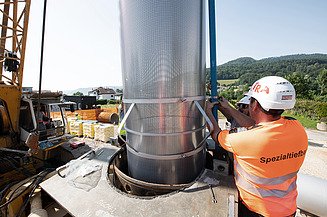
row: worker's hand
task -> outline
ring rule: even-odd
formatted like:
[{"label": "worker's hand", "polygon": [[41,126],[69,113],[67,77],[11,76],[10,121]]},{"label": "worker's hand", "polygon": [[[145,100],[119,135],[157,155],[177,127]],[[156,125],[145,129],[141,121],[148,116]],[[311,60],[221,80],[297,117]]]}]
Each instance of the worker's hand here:
[{"label": "worker's hand", "polygon": [[208,115],[209,112],[212,113],[212,109],[214,106],[219,104],[219,102],[214,102],[206,101],[206,109],[205,110]]},{"label": "worker's hand", "polygon": [[219,101],[218,99],[219,103],[219,106],[226,109],[226,108],[230,107],[229,101],[223,97],[219,97]]}]

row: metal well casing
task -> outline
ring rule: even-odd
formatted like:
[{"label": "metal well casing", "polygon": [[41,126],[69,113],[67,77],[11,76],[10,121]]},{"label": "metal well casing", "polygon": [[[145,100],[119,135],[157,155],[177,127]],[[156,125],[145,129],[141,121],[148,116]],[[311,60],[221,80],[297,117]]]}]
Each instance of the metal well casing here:
[{"label": "metal well casing", "polygon": [[205,133],[205,125],[204,120],[193,100],[197,100],[202,106],[204,105],[205,85],[205,44],[204,1],[200,0],[120,0],[121,24],[122,67],[123,75],[125,113],[132,103],[136,103],[126,121],[128,169],[131,176],[137,179],[149,182],[168,184],[176,184],[189,182],[194,180],[204,168],[205,152],[203,144]]}]

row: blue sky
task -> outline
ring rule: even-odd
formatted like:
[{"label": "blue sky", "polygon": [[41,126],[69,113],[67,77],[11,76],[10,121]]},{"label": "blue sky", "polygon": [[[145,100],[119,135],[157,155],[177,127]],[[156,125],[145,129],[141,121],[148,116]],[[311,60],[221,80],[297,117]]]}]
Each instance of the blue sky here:
[{"label": "blue sky", "polygon": [[[43,79],[42,84],[43,89],[60,90],[68,90],[86,87],[109,86],[122,86],[120,55],[120,44],[119,13],[118,0],[48,0],[44,55]],[[252,57],[256,59],[293,54],[312,53],[327,53],[327,0],[322,0],[216,0],[217,36],[217,63],[221,64],[240,57]],[[39,67],[41,39],[43,0],[32,0],[24,72],[23,85],[38,89]],[[209,66],[209,55],[207,51],[207,65]]]}]

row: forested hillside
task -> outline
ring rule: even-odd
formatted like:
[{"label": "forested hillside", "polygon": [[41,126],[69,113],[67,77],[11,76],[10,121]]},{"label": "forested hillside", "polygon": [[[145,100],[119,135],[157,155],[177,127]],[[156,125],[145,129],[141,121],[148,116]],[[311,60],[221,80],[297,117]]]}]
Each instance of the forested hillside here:
[{"label": "forested hillside", "polygon": [[[238,79],[237,85],[250,85],[259,78],[270,75],[275,75],[284,77],[292,82],[296,89],[298,97],[305,99],[317,99],[320,101],[327,101],[327,54],[301,54],[297,55],[292,55],[268,58],[257,60],[249,57],[245,57],[234,60],[217,67],[217,76],[218,80],[233,79]],[[207,73],[208,82],[209,80],[209,73]]]},{"label": "forested hillside", "polygon": [[[302,54],[300,55],[292,55],[268,58],[257,60],[249,57],[245,57],[234,60],[217,67],[217,76],[218,80],[229,80],[229,82],[221,82],[219,90],[219,95],[226,97],[231,102],[235,104],[243,95],[255,81],[262,77],[272,75],[281,76],[289,80],[294,86],[296,90],[297,98],[295,108],[291,110],[291,114],[317,121],[327,118],[327,54]],[[210,70],[207,68],[207,82],[210,82]],[[231,83],[229,79],[235,79],[235,83]]]}]

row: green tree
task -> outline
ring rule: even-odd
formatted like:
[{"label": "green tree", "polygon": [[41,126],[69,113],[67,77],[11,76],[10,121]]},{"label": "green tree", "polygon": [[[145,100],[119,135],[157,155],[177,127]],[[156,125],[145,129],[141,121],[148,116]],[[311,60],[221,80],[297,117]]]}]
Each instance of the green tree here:
[{"label": "green tree", "polygon": [[310,85],[310,77],[307,75],[303,73],[299,72],[295,72],[291,74],[287,76],[286,75],[286,79],[290,81],[293,85],[296,91],[296,93],[299,98],[308,99],[310,98],[310,93],[308,88]]},{"label": "green tree", "polygon": [[262,75],[253,73],[246,73],[244,74],[239,77],[239,83],[241,84],[245,84],[252,85],[254,82],[262,77]]},{"label": "green tree", "polygon": [[73,96],[83,96],[84,94],[83,93],[78,91],[78,92],[73,93]]},{"label": "green tree", "polygon": [[116,89],[116,93],[123,93],[123,89]]},{"label": "green tree", "polygon": [[320,94],[322,95],[326,95],[327,93],[327,71],[326,69],[322,69],[324,70],[321,70],[318,76],[317,80],[318,86],[319,84]]}]

